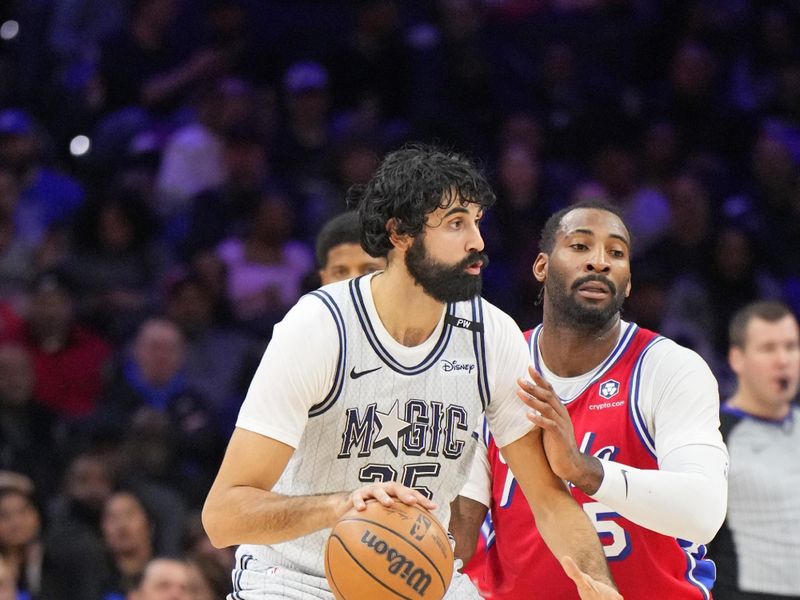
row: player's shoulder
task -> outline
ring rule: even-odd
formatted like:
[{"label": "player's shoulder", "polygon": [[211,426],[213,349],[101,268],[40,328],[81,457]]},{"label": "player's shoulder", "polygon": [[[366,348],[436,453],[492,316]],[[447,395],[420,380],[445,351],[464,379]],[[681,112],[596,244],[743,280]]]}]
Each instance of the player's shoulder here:
[{"label": "player's shoulder", "polygon": [[312,291],[302,296],[298,301],[286,314],[280,324],[284,326],[306,328],[320,326],[324,327],[329,322],[333,324],[341,320],[341,313],[342,307],[348,296],[347,281],[327,285]]},{"label": "player's shoulder", "polygon": [[680,367],[691,366],[703,366],[708,368],[706,361],[694,350],[682,345],[668,337],[660,335],[657,335],[651,342],[647,353],[653,360],[675,365]]}]

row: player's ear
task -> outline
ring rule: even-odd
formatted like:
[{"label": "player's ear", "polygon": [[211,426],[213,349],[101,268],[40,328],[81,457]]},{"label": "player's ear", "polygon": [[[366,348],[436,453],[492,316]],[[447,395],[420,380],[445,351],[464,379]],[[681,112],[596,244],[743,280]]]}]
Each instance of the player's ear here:
[{"label": "player's ear", "polygon": [[540,252],[537,256],[532,266],[532,271],[535,278],[538,282],[543,283],[546,279],[549,260],[549,256],[545,253]]},{"label": "player's ear", "polygon": [[626,298],[629,297],[632,287],[632,280],[630,277],[629,279],[626,286],[625,295]]},{"label": "player's ear", "polygon": [[386,224],[386,229],[393,246],[398,249],[407,250],[413,241],[413,239],[410,235],[398,233],[399,220],[393,217],[388,220]]}]

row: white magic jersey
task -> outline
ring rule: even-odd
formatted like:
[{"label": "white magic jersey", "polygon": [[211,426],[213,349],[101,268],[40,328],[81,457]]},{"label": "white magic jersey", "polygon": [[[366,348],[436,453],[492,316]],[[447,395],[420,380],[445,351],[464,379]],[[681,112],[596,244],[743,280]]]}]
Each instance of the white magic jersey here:
[{"label": "white magic jersey", "polygon": [[[279,355],[271,348],[289,333],[278,328],[259,370],[269,371],[265,363],[283,359],[289,372],[257,373],[236,425],[286,442],[297,448],[273,491],[288,495],[320,494],[352,490],[371,482],[396,480],[423,493],[438,504],[437,515],[446,526],[449,520],[449,503],[456,497],[467,477],[474,449],[471,435],[484,411],[504,445],[519,438],[532,427],[525,417],[525,407],[515,397],[516,378],[524,374],[528,359],[523,336],[511,319],[481,298],[448,305],[436,330],[426,342],[415,348],[403,347],[390,337],[377,317],[370,291],[370,276],[322,287],[301,301],[318,330],[328,328],[329,333],[308,331],[309,321],[287,315],[286,325],[305,323],[307,330],[294,332],[302,348],[287,348]],[[299,578],[306,596],[314,594],[305,587],[326,589],[320,597],[330,598],[324,578],[323,555],[328,529],[272,546],[241,546],[233,581],[246,590],[249,579],[260,589],[264,587],[247,571],[294,572],[291,579]],[[291,354],[299,361],[332,371],[320,379],[327,382],[326,389],[315,389],[316,396],[285,417],[286,397],[273,391],[279,377],[291,379]],[[270,394],[280,397],[271,408]],[[294,387],[286,386],[288,395]]]}]

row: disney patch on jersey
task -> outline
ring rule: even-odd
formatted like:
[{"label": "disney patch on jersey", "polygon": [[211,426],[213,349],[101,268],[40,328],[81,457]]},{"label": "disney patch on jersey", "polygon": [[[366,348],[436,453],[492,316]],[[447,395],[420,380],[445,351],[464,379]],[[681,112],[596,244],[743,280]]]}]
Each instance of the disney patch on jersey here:
[{"label": "disney patch on jersey", "polygon": [[439,367],[442,374],[450,376],[465,375],[471,375],[476,371],[477,367],[473,357],[472,361],[465,359],[443,359],[439,361]]}]

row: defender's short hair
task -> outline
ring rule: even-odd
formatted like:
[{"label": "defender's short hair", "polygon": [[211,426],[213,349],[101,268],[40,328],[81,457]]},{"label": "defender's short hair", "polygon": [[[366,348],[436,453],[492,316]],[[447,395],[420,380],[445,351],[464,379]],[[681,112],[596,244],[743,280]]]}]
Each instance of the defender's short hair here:
[{"label": "defender's short hair", "polygon": [[615,206],[603,200],[597,199],[590,199],[567,206],[552,214],[548,219],[542,229],[540,237],[539,246],[540,251],[549,255],[553,250],[557,234],[561,227],[564,216],[572,211],[580,209],[590,209],[601,210],[612,214],[619,218],[627,230],[630,240],[630,230],[620,210]]}]

